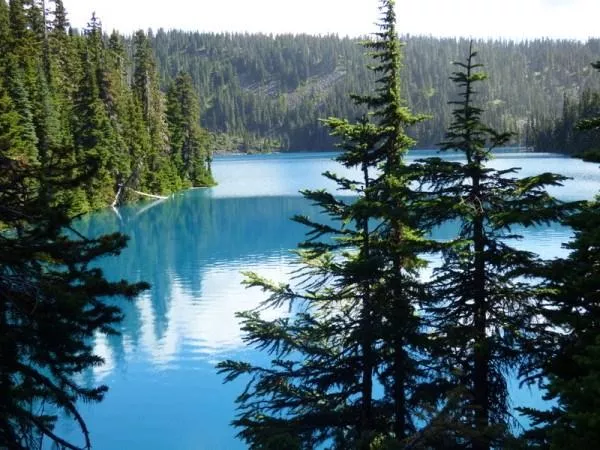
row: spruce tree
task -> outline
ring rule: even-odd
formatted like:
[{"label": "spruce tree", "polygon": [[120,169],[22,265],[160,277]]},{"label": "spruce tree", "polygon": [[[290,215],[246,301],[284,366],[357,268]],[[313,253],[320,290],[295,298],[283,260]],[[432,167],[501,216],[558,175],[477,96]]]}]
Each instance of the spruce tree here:
[{"label": "spruce tree", "polygon": [[380,168],[380,174],[372,182],[373,198],[380,210],[373,216],[381,222],[377,230],[382,234],[372,246],[376,246],[381,258],[385,261],[384,272],[386,298],[382,298],[380,316],[375,316],[375,320],[382,320],[381,334],[384,342],[382,350],[385,354],[381,377],[393,414],[393,431],[396,439],[400,441],[416,432],[415,413],[420,402],[417,398],[420,394],[417,384],[424,385],[427,376],[419,370],[419,355],[425,342],[415,305],[423,294],[418,271],[424,267],[424,261],[417,255],[429,250],[430,244],[423,238],[426,230],[419,221],[420,198],[411,190],[411,182],[418,182],[418,173],[404,163],[403,158],[415,141],[405,133],[405,128],[424,120],[425,116],[412,114],[403,99],[401,89],[401,43],[397,37],[395,1],[382,1],[381,8],[383,19],[376,39],[365,44],[371,55],[379,64],[373,69],[377,77],[377,87],[372,95],[354,96],[356,102],[369,108],[378,125],[373,161]]},{"label": "spruce tree", "polygon": [[[590,119],[586,119],[582,120],[577,123],[577,129],[583,131],[587,131],[596,130],[600,128],[600,116],[597,116]],[[591,64],[592,67],[598,71],[600,71],[600,61]]]},{"label": "spruce tree", "polygon": [[600,257],[600,202],[596,199],[584,204],[580,212],[570,217],[566,223],[571,226],[575,233],[574,239],[566,246],[571,252],[568,256],[551,262],[543,273],[547,277],[544,316],[549,327],[544,331],[543,342],[537,346],[538,358],[534,373],[545,391],[545,400],[554,402],[546,411],[540,411],[530,408],[521,408],[532,421],[532,429],[525,433],[523,441],[533,448],[562,449],[573,449],[596,445],[600,436],[598,425],[600,406],[600,302],[598,296],[600,285],[597,272]]},{"label": "spruce tree", "polygon": [[181,73],[172,83],[167,93],[167,108],[166,112],[171,146],[171,158],[176,161],[178,172],[183,179],[194,186],[206,186],[214,183],[210,169],[210,155],[208,133],[200,127],[200,104],[189,74]]},{"label": "spruce tree", "polygon": [[[252,448],[314,448],[325,443],[335,448],[370,448],[374,445],[405,445],[423,424],[416,420],[422,411],[418,387],[427,374],[420,370],[419,350],[424,339],[421,321],[415,312],[422,293],[418,279],[418,269],[424,264],[417,255],[426,248],[423,232],[416,230],[418,204],[409,187],[414,177],[402,159],[412,141],[405,133],[405,128],[421,119],[408,111],[400,95],[400,46],[395,27],[394,1],[384,0],[381,4],[382,22],[374,40],[366,44],[371,50],[379,80],[374,94],[353,97],[367,111],[360,121],[332,118],[325,121],[334,136],[340,137],[342,153],[336,159],[345,167],[359,173],[354,179],[328,173],[323,174],[352,197],[339,197],[327,191],[303,191],[304,196],[322,209],[326,222],[300,216],[294,219],[310,228],[298,251],[300,266],[291,283],[276,284],[249,273],[246,285],[260,287],[271,294],[259,310],[239,314],[247,343],[272,354],[271,367],[233,361],[220,362],[219,369],[228,382],[244,374],[250,378],[247,388],[238,398],[239,414],[233,425],[241,428],[240,435]],[[260,309],[285,305],[295,310],[291,316],[273,320],[262,319]],[[378,381],[385,389],[385,395],[376,395],[374,385]]]},{"label": "spruce tree", "polygon": [[[574,238],[565,246],[570,252],[567,257],[550,262],[541,273],[545,280],[546,294],[543,298],[546,305],[543,312],[548,327],[545,331],[542,343],[535,348],[538,356],[534,370],[529,371],[532,378],[537,378],[545,389],[545,399],[556,403],[546,411],[539,411],[529,408],[522,408],[535,425],[525,433],[523,440],[533,448],[572,449],[594,446],[600,439],[600,332],[600,281],[597,270],[600,260],[600,197],[591,201],[582,203],[579,211],[564,222],[574,230]],[[581,130],[594,130],[600,128],[600,116],[578,122],[577,127]],[[600,62],[591,65],[600,71]]]},{"label": "spruce tree", "polygon": [[57,33],[63,35],[67,35],[69,30],[70,24],[68,20],[67,13],[62,0],[50,0],[54,3],[53,18],[51,22],[51,29]]},{"label": "spruce tree", "polygon": [[[106,386],[88,386],[80,380],[81,373],[102,363],[102,359],[94,354],[93,343],[97,333],[115,333],[115,326],[121,318],[120,309],[105,302],[106,297],[118,296],[133,297],[147,285],[107,281],[100,270],[93,267],[98,257],[118,254],[126,244],[126,238],[118,234],[86,238],[72,228],[70,217],[75,208],[66,192],[84,191],[98,181],[87,162],[102,155],[98,144],[104,132],[103,123],[96,114],[94,95],[97,91],[92,71],[87,71],[85,93],[82,82],[78,87],[79,112],[90,115],[73,119],[72,89],[59,83],[68,77],[68,53],[45,51],[46,35],[42,12],[38,2],[11,0],[8,12],[4,0],[0,0],[0,33],[2,37],[0,59],[0,402],[0,447],[14,449],[40,448],[45,438],[61,448],[87,448],[91,446],[89,432],[78,408],[79,403],[100,401],[107,390]],[[54,426],[58,416],[70,416],[83,435],[77,442],[67,440],[57,434]],[[78,160],[69,144],[75,138],[80,155]],[[70,38],[61,35],[60,41],[65,44]],[[72,135],[71,123],[76,131],[76,136]]]},{"label": "spruce tree", "polygon": [[442,144],[442,151],[459,151],[466,161],[460,162],[433,158],[421,161],[425,185],[424,194],[430,195],[430,204],[425,208],[425,219],[432,224],[457,223],[459,228],[457,237],[443,244],[441,265],[433,272],[430,300],[423,305],[435,346],[431,348],[432,359],[439,358],[440,384],[444,389],[439,420],[445,430],[441,438],[461,448],[484,450],[506,446],[510,416],[507,378],[525,366],[528,349],[539,339],[541,329],[536,321],[540,311],[535,300],[539,292],[534,277],[541,262],[537,255],[520,249],[513,243],[519,239],[519,228],[544,224],[560,219],[567,208],[547,193],[546,187],[560,184],[564,177],[547,173],[525,178],[517,178],[518,168],[495,170],[489,166],[493,149],[507,142],[509,134],[496,132],[481,121],[483,111],[476,103],[476,86],[487,77],[481,70],[471,45],[465,62],[455,62],[459,69],[450,78],[460,89],[460,98],[454,102],[453,121]]},{"label": "spruce tree", "polygon": [[4,55],[7,54],[10,48],[10,30],[9,9],[8,5],[2,0],[0,3],[0,54]]},{"label": "spruce tree", "polygon": [[[40,179],[45,178],[45,184],[57,183],[54,189],[72,187],[87,180],[72,178],[65,187],[67,178],[58,174],[52,180],[42,171],[40,165],[24,156],[30,143],[25,139],[18,111],[0,81],[0,224],[2,228],[0,240],[0,447],[15,449],[38,448],[43,438],[65,448],[91,448],[89,432],[77,406],[79,401],[98,402],[107,390],[106,386],[87,387],[78,379],[81,372],[102,363],[102,359],[93,352],[93,340],[96,333],[115,333],[114,327],[121,318],[120,309],[103,302],[107,296],[123,295],[130,298],[146,287],[143,283],[132,285],[124,281],[109,283],[92,263],[99,257],[119,253],[127,239],[117,234],[86,239],[71,229],[67,206],[50,205],[45,194],[40,191]],[[74,420],[83,435],[81,443],[70,442],[55,433],[54,425],[59,414],[65,414]]]},{"label": "spruce tree", "polygon": [[160,90],[157,69],[149,39],[143,31],[139,30],[135,34],[133,40],[134,49],[133,68],[133,83],[132,87],[136,101],[142,112],[142,116],[149,135],[150,145],[147,154],[142,156],[143,169],[140,174],[144,176],[140,183],[147,189],[153,192],[164,193],[175,191],[183,187],[174,162],[169,159],[170,149],[166,113],[166,104],[164,96]]}]

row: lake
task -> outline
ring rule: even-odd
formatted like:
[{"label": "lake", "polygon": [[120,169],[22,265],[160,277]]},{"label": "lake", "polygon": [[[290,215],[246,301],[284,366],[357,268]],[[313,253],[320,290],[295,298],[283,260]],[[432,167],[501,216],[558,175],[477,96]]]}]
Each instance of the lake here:
[{"label": "lake", "polygon": [[[133,302],[122,304],[126,317],[120,326],[121,336],[110,337],[98,336],[95,343],[96,352],[107,361],[103,366],[81,375],[85,382],[107,384],[111,389],[102,403],[82,406],[95,450],[123,449],[232,450],[245,448],[229,424],[235,413],[234,399],[243,387],[240,383],[223,385],[214,368],[216,362],[229,358],[266,360],[266,356],[245,348],[233,313],[254,307],[265,297],[259,290],[246,290],[241,284],[241,271],[251,270],[274,279],[285,279],[292,257],[289,252],[304,236],[304,228],[288,219],[295,214],[317,215],[318,211],[304,200],[297,191],[307,188],[333,187],[320,174],[325,171],[345,172],[332,159],[334,153],[298,153],[257,156],[232,156],[215,158],[212,171],[220,184],[214,188],[191,190],[158,203],[143,203],[119,208],[117,215],[111,208],[89,216],[78,222],[78,230],[89,236],[116,231],[130,235],[129,247],[118,257],[102,259],[101,265],[110,279],[144,280],[152,283],[152,289]],[[600,171],[598,165],[551,154],[505,152],[498,154],[493,164],[496,168],[523,167],[523,176],[552,170],[574,178],[552,193],[567,200],[592,198],[600,189]],[[524,231],[522,246],[546,257],[565,255],[560,245],[569,239],[570,231],[562,226]],[[540,405],[541,401],[537,392],[512,386],[514,405]],[[75,426],[62,422],[58,430],[74,437]],[[417,156],[432,156],[432,151]]]}]

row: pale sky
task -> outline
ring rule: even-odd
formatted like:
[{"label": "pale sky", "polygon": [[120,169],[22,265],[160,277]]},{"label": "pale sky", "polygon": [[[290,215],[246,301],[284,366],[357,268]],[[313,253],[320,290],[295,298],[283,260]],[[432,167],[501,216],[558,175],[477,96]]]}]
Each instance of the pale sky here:
[{"label": "pale sky", "polygon": [[[364,35],[375,31],[374,24],[378,17],[378,0],[163,0],[64,0],[72,25],[79,28],[85,26],[93,10],[101,20],[105,31],[116,29],[127,34],[137,29],[157,28],[192,30],[214,32],[226,31],[235,32],[296,33],[324,34],[333,33],[353,36]],[[442,36],[529,38],[542,37],[586,39],[599,36],[600,0],[397,0],[398,28],[400,33]]]}]

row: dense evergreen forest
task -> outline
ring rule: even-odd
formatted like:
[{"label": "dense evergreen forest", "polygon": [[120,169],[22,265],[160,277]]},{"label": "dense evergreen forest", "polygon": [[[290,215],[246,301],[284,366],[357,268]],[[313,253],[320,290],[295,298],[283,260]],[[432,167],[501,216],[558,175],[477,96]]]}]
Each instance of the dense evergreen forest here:
[{"label": "dense evergreen forest", "polygon": [[199,125],[199,105],[190,77],[182,72],[174,76],[164,91],[160,90],[159,77],[149,39],[143,32],[137,32],[132,41],[133,55],[129,57],[122,37],[116,33],[106,36],[98,19],[94,16],[80,35],[71,29],[61,0],[50,2],[46,11],[41,1],[17,0],[7,3],[3,0],[0,4],[0,99],[6,123],[5,135],[12,138],[19,135],[20,143],[10,145],[12,156],[39,165],[49,171],[68,168],[72,174],[90,174],[87,185],[52,193],[54,201],[69,203],[74,214],[96,209],[132,197],[134,191],[166,194],[186,187],[212,184],[208,135]]},{"label": "dense evergreen forest", "polygon": [[[596,447],[600,439],[600,316],[597,267],[600,263],[600,201],[561,203],[546,190],[565,181],[560,174],[544,173],[522,178],[516,168],[497,170],[489,166],[493,149],[514,142],[540,142],[545,133],[571,132],[570,122],[588,133],[598,129],[598,78],[600,41],[469,42],[459,39],[410,38],[405,48],[398,38],[394,0],[380,0],[382,17],[374,38],[364,43],[372,58],[367,61],[353,40],[334,37],[209,35],[168,32],[105,35],[95,16],[81,33],[70,28],[61,0],[0,0],[0,448],[21,449],[43,448],[45,440],[62,449],[92,448],[90,433],[78,409],[81,402],[101,402],[108,387],[87,385],[81,373],[104,362],[92,345],[96,334],[115,335],[123,314],[118,297],[132,299],[149,287],[145,282],[108,281],[94,264],[99,257],[120,254],[128,239],[120,233],[90,238],[72,227],[74,215],[145,193],[158,194],[211,183],[211,144],[329,150],[334,140],[342,150],[335,159],[344,167],[357,169],[353,180],[328,172],[323,175],[353,196],[340,197],[324,190],[304,191],[303,196],[322,211],[322,217],[297,216],[293,219],[307,228],[307,239],[299,245],[293,281],[275,283],[249,272],[245,283],[271,294],[256,310],[239,313],[246,342],[271,356],[254,363],[226,359],[217,365],[226,382],[244,378],[234,425],[250,448],[296,450],[317,448],[386,450],[403,449],[575,449]],[[558,222],[575,230],[567,257],[548,260],[518,247],[519,229]],[[551,402],[546,410],[522,409],[533,423],[529,430],[514,429],[508,383],[513,373],[523,384],[536,384]],[[410,148],[438,143],[443,151],[459,151],[464,159],[424,158],[409,164],[404,157]],[[58,435],[55,425],[60,414],[71,417],[84,438],[82,447]],[[431,230],[455,222],[459,231],[452,239],[434,240]],[[286,306],[294,314],[273,319],[263,315],[265,308]],[[433,254],[441,261],[426,280],[421,274]],[[199,123],[221,135],[211,138]],[[492,76],[489,80],[480,61],[485,61]],[[327,117],[322,127],[315,118]]]},{"label": "dense evergreen forest", "polygon": [[[600,91],[586,88],[578,90],[572,95],[564,95],[563,104],[561,114],[554,118],[550,113],[539,117],[531,122],[531,132],[528,137],[529,143],[536,148],[573,154],[587,160],[600,161],[600,131],[597,118],[600,114]],[[590,65],[596,69],[600,68],[598,62]]]},{"label": "dense evergreen forest", "polygon": [[[211,34],[160,29],[150,37],[159,65],[158,69],[164,88],[182,70],[189,73],[200,96],[203,126],[212,131],[229,134],[230,139],[216,140],[219,148],[304,150],[331,149],[334,142],[318,119],[333,116],[355,118],[361,115],[362,109],[348,98],[347,92],[362,93],[376,78],[367,68],[368,58],[358,44],[359,40],[333,36],[237,34]],[[479,94],[486,109],[485,118],[491,125],[517,133],[509,143],[526,146],[535,145],[540,150],[568,150],[561,144],[541,140],[542,133],[569,110],[575,99],[599,90],[600,82],[589,65],[600,52],[600,39],[590,39],[587,43],[541,39],[532,41],[480,40],[476,42],[481,59],[492,75]],[[408,105],[416,112],[431,115],[431,120],[409,131],[420,149],[435,146],[442,140],[453,110],[448,104],[453,95],[453,87],[448,75],[450,64],[461,57],[461,52],[468,43],[466,39],[402,36],[406,44],[403,57],[402,88]]]},{"label": "dense evergreen forest", "polygon": [[[134,298],[148,284],[106,280],[100,270],[91,266],[98,257],[120,254],[128,239],[118,233],[97,237],[84,237],[70,227],[74,214],[110,204],[114,199],[118,183],[150,190],[169,190],[187,181],[186,174],[177,170],[160,129],[150,130],[151,124],[163,120],[153,105],[145,117],[141,100],[125,82],[125,66],[120,39],[116,34],[106,43],[97,20],[93,19],[83,36],[69,34],[65,12],[60,0],[53,3],[52,14],[47,14],[39,1],[20,0],[0,1],[0,449],[38,449],[46,438],[58,448],[78,448],[56,434],[54,427],[58,412],[68,414],[81,432],[85,448],[91,447],[89,432],[77,408],[79,402],[100,402],[107,386],[86,386],[79,373],[101,363],[91,344],[96,333],[116,333],[114,327],[122,318],[121,308],[106,303],[106,297]],[[158,101],[156,85],[145,83]],[[152,143],[151,137],[161,140],[161,148]],[[138,48],[149,50],[145,38]]]}]

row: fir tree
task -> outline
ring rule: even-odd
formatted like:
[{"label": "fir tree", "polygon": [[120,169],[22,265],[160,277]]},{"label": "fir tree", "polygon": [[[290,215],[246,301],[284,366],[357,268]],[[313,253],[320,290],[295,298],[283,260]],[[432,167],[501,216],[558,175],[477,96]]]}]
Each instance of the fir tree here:
[{"label": "fir tree", "polygon": [[[24,137],[17,109],[0,82],[0,224],[3,229],[0,242],[0,447],[15,449],[37,448],[44,437],[63,448],[91,448],[89,432],[77,407],[79,401],[100,401],[106,391],[106,386],[85,387],[78,378],[78,373],[102,363],[102,359],[94,353],[92,344],[95,333],[115,333],[114,325],[121,319],[120,309],[103,302],[106,296],[122,295],[131,298],[147,285],[140,283],[132,286],[126,282],[107,282],[100,270],[90,266],[99,256],[119,254],[127,239],[117,234],[88,239],[69,229],[68,208],[49,204],[44,193],[40,193],[40,179],[45,178],[45,183],[60,183],[63,190],[66,177],[58,176],[53,180],[41,173],[40,164],[24,157],[30,144]],[[83,434],[82,444],[71,443],[55,433],[54,425],[59,414],[65,414],[73,419]],[[68,188],[85,181],[71,179]]]},{"label": "fir tree", "polygon": [[[600,197],[583,203],[580,210],[565,222],[574,230],[574,238],[565,247],[570,250],[568,257],[555,260],[548,264],[542,272],[546,280],[546,290],[544,314],[548,327],[535,351],[538,355],[537,364],[530,377],[536,377],[546,389],[545,400],[554,400],[557,404],[546,411],[539,411],[529,408],[522,409],[532,420],[534,427],[526,432],[523,440],[534,448],[561,449],[575,449],[584,446],[594,446],[600,439],[599,427],[600,415],[600,297],[600,281],[597,270],[600,260]],[[600,126],[600,116],[580,121],[576,126],[581,130],[594,130]],[[600,71],[600,63],[594,63],[594,67]]]},{"label": "fir tree", "polygon": [[51,30],[58,34],[67,35],[70,25],[68,20],[67,13],[62,0],[52,0],[55,6],[53,12],[53,18],[51,22],[50,21]]},{"label": "fir tree", "polygon": [[145,168],[143,172],[144,178],[140,183],[155,192],[171,192],[181,188],[181,179],[178,174],[174,162],[169,159],[170,150],[169,145],[167,123],[165,113],[166,106],[164,96],[160,90],[157,70],[149,40],[143,31],[139,30],[135,33],[133,41],[134,47],[133,92],[140,108],[150,137],[150,147],[148,153],[142,157]]},{"label": "fir tree", "polygon": [[567,246],[571,251],[568,257],[554,261],[549,265],[545,274],[548,279],[544,315],[549,326],[536,350],[539,355],[536,374],[542,385],[546,390],[545,399],[554,401],[556,405],[543,412],[528,408],[521,409],[532,419],[533,427],[525,433],[524,440],[533,448],[558,449],[573,449],[594,445],[600,438],[598,430],[600,382],[600,302],[598,296],[600,285],[596,269],[600,260],[600,204],[597,199],[585,204],[579,213],[570,218],[567,222],[575,232],[575,237]]},{"label": "fir tree", "polygon": [[95,65],[86,50],[83,76],[76,94],[72,119],[73,139],[76,165],[80,173],[94,173],[92,181],[81,193],[85,195],[78,200],[83,203],[73,212],[78,213],[97,208],[109,203],[114,193],[114,186],[110,176],[112,156],[116,146],[116,138],[105,107],[100,97],[98,82],[96,77],[97,73]]},{"label": "fir tree", "polygon": [[[326,121],[333,135],[341,138],[342,154],[336,159],[345,167],[359,170],[360,178],[350,179],[330,173],[323,174],[357,199],[339,198],[326,191],[304,191],[303,195],[321,208],[328,221],[321,222],[305,217],[294,218],[309,228],[308,240],[300,245],[301,268],[296,272],[296,285],[271,283],[254,274],[249,275],[247,285],[261,287],[272,294],[262,307],[297,306],[292,316],[271,321],[260,318],[260,310],[240,313],[247,342],[272,354],[272,367],[263,367],[235,361],[222,362],[218,367],[228,381],[243,375],[251,376],[248,388],[238,397],[239,415],[233,424],[242,429],[239,435],[253,448],[314,448],[326,442],[336,448],[370,448],[374,445],[406,445],[419,427],[416,417],[423,411],[418,385],[426,374],[419,370],[418,352],[423,338],[420,320],[415,311],[421,292],[416,272],[424,264],[416,254],[426,248],[422,232],[414,229],[418,216],[409,212],[418,205],[409,188],[413,175],[403,163],[403,156],[413,141],[405,135],[404,128],[418,121],[403,104],[399,88],[400,46],[395,28],[394,1],[385,0],[381,2],[382,23],[374,41],[367,44],[376,63],[374,69],[380,76],[375,93],[365,96],[355,96],[355,100],[371,112],[357,122],[333,118]],[[387,389],[385,398],[374,394],[375,379]]]},{"label": "fir tree", "polygon": [[403,99],[401,91],[401,44],[397,37],[394,1],[382,1],[381,8],[383,19],[376,39],[365,44],[379,65],[372,68],[377,75],[377,88],[372,95],[354,97],[358,104],[368,107],[378,123],[377,142],[374,148],[373,163],[381,167],[381,175],[375,178],[372,187],[379,209],[375,217],[382,222],[379,227],[381,234],[377,247],[386,263],[384,274],[386,281],[387,298],[381,301],[381,316],[375,319],[382,320],[385,358],[382,381],[393,410],[393,430],[398,441],[415,433],[415,409],[419,402],[413,396],[418,379],[424,380],[426,376],[419,371],[416,355],[423,344],[420,321],[416,313],[417,301],[421,295],[417,272],[424,267],[424,263],[417,255],[429,248],[415,213],[420,208],[418,199],[409,187],[416,174],[403,163],[403,157],[415,141],[405,133],[406,127],[422,121],[426,116],[412,114]]},{"label": "fir tree", "polygon": [[10,47],[10,30],[9,9],[7,4],[2,0],[0,3],[0,55],[4,55],[8,54]]},{"label": "fir tree", "polygon": [[193,87],[191,77],[187,74],[181,73],[174,81],[167,93],[167,119],[169,131],[172,158],[177,162],[179,175],[187,182],[195,186],[209,185],[213,183],[210,171],[210,152],[208,148],[208,134],[200,126],[200,104],[196,93]]},{"label": "fir tree", "polygon": [[[589,119],[582,120],[577,123],[577,129],[584,131],[596,130],[600,128],[600,116],[599,116]],[[594,69],[600,71],[600,61],[591,64]]]},{"label": "fir tree", "polygon": [[436,346],[432,348],[432,358],[438,357],[441,363],[440,386],[446,386],[441,403],[443,415],[439,419],[445,428],[444,439],[452,441],[461,448],[480,450],[506,445],[510,415],[507,379],[509,373],[517,371],[526,361],[527,349],[539,339],[537,299],[538,287],[532,280],[540,261],[536,255],[519,249],[510,243],[519,239],[518,227],[542,225],[559,219],[566,208],[546,193],[546,187],[559,184],[565,178],[547,173],[520,179],[516,177],[518,169],[495,170],[489,167],[493,148],[503,145],[510,136],[506,133],[498,133],[484,124],[481,119],[482,109],[476,106],[476,85],[486,79],[471,45],[465,62],[454,63],[460,68],[450,77],[460,88],[460,99],[454,102],[453,120],[442,146],[444,151],[459,151],[467,162],[455,162],[434,158],[423,161],[427,194],[432,197],[425,214],[432,224],[454,221],[459,225],[458,236],[443,246],[441,267],[435,269],[431,283],[432,297],[424,308]]}]

